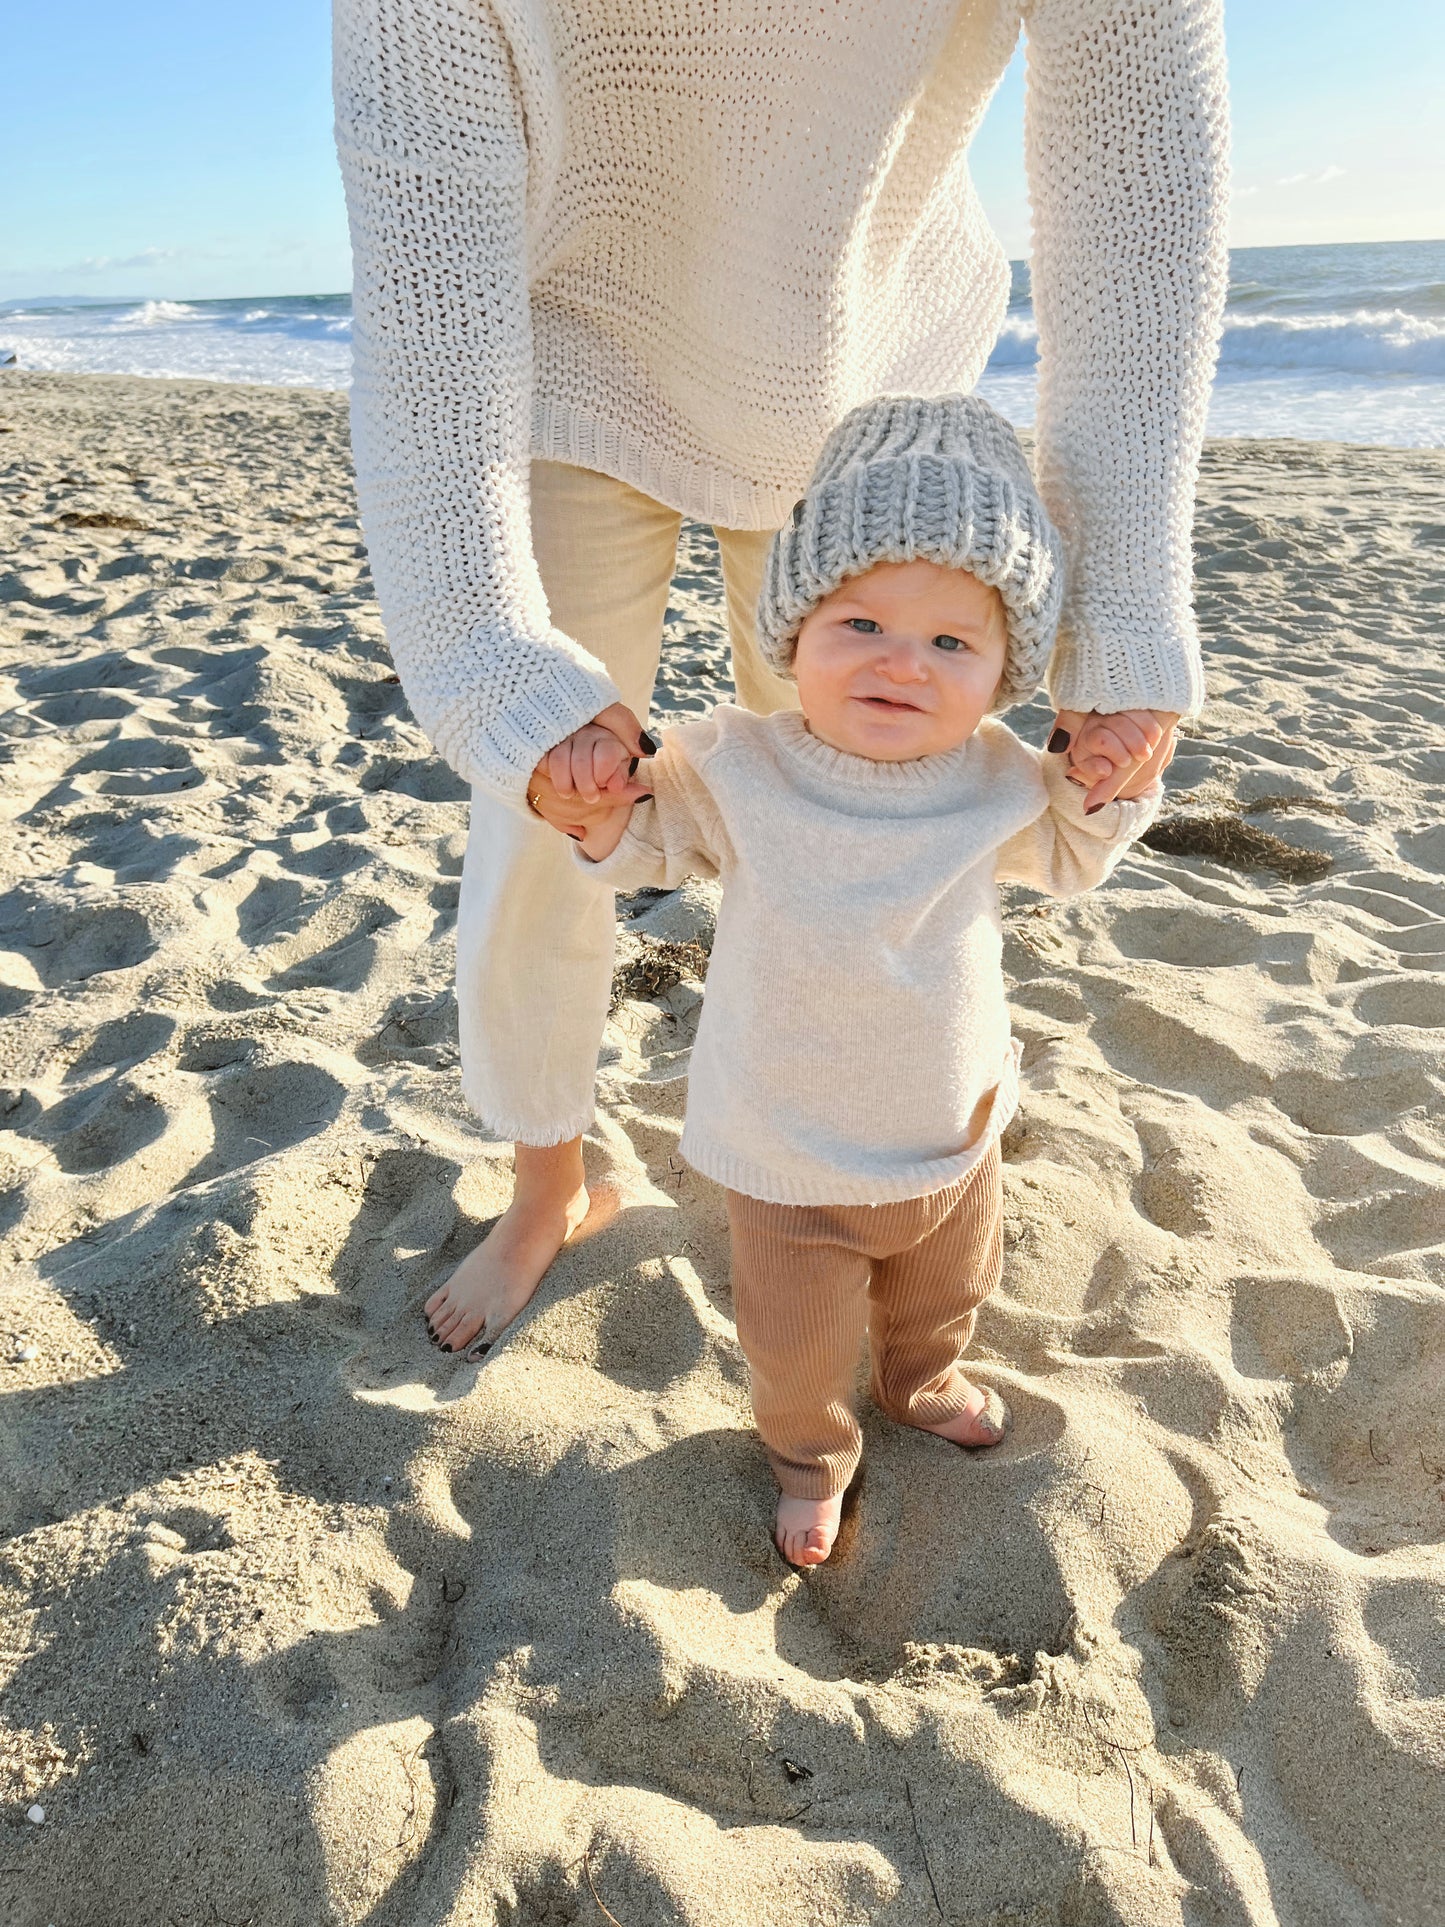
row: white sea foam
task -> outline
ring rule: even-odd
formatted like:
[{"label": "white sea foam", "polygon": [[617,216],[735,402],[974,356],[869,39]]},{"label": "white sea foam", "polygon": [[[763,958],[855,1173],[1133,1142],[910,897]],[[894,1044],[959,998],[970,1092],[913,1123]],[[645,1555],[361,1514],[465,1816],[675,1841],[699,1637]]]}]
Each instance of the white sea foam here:
[{"label": "white sea foam", "polygon": [[164,327],[178,322],[195,318],[199,311],[195,306],[182,302],[161,299],[145,301],[133,310],[116,318],[113,325],[118,328],[141,328]]},{"label": "white sea foam", "polygon": [[[1396,309],[1315,315],[1229,315],[1226,320],[1220,355],[1220,372],[1264,370],[1278,372],[1307,367],[1362,374],[1445,377],[1445,324]],[[1031,314],[1013,313],[1007,319],[989,363],[992,372],[1035,364],[1038,356],[1038,331]]]},{"label": "white sea foam", "polygon": [[[1232,257],[1232,283],[1209,426],[1216,435],[1280,435],[1418,445],[1445,443],[1445,242],[1239,251]],[[186,377],[337,388],[350,382],[350,299],[336,295],[212,301],[28,302],[0,310],[0,355],[13,351],[22,367]],[[1025,269],[1016,264],[1010,310],[979,389],[1024,426],[1033,422],[1039,341]]]}]

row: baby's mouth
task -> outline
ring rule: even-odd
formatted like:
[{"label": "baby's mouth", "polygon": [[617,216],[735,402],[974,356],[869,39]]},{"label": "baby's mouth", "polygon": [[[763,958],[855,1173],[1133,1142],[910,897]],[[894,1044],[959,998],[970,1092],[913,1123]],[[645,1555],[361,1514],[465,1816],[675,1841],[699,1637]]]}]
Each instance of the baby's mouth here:
[{"label": "baby's mouth", "polygon": [[891,698],[873,695],[860,697],[855,699],[867,706],[882,711],[908,711],[921,714],[921,706],[900,698]]}]

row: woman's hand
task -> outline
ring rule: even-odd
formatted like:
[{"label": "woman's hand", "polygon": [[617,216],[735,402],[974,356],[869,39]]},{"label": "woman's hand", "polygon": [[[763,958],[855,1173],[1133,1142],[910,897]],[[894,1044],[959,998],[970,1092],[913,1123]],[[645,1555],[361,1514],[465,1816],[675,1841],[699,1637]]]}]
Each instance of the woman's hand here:
[{"label": "woman's hand", "polygon": [[1130,800],[1148,789],[1173,759],[1178,712],[1135,710],[1109,713],[1062,711],[1058,712],[1048,746],[1051,753],[1069,755],[1069,779],[1087,788],[1086,806],[1089,814],[1115,799]]},{"label": "woman's hand", "polygon": [[600,802],[613,809],[651,793],[632,779],[638,756],[654,754],[657,746],[627,706],[617,702],[599,713],[592,722],[565,739],[537,763],[528,782],[527,801],[532,810],[551,826],[580,841]]}]

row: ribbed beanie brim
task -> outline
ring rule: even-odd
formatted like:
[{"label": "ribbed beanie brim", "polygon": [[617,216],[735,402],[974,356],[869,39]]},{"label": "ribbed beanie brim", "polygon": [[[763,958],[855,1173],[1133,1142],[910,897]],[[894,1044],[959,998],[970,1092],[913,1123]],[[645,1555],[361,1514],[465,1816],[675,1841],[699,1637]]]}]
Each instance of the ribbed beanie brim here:
[{"label": "ribbed beanie brim", "polygon": [[851,411],[828,438],[802,501],[770,547],[758,609],[759,649],[775,672],[790,676],[799,628],[813,609],[845,581],[881,563],[925,560],[966,571],[998,589],[1006,611],[1009,640],[1004,670],[992,707],[997,711],[1031,696],[1044,678],[1062,603],[1062,545],[1038,495],[1016,433],[1005,419],[977,396],[882,397]]}]

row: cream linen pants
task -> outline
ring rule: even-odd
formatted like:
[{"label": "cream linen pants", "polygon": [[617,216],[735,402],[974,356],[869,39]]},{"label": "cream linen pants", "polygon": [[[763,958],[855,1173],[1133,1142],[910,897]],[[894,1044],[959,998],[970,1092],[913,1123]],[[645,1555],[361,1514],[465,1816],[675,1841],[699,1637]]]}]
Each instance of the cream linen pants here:
[{"label": "cream linen pants", "polygon": [[[467,1100],[495,1135],[539,1147],[584,1133],[593,1119],[596,1061],[610,994],[615,920],[613,893],[576,869],[569,842],[553,829],[474,788],[457,923],[457,984],[462,1085]],[[535,460],[530,475],[534,550],[554,623],[601,659],[629,707],[645,723],[655,680],[682,516],[621,482],[582,468]],[[770,673],[757,651],[754,614],[771,531],[738,531],[718,529],[735,684],[739,702],[760,714],[796,705],[795,685]]]}]

